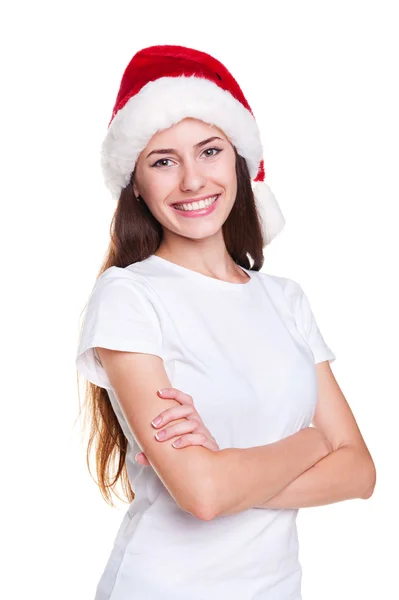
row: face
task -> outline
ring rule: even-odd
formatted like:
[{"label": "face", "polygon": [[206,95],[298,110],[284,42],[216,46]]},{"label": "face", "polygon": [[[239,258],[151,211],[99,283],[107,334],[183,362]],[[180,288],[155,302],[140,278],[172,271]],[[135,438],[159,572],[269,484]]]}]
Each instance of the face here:
[{"label": "face", "polygon": [[[235,201],[237,190],[237,182],[235,168],[235,154],[233,146],[224,133],[218,128],[193,118],[187,118],[169,128],[155,134],[137,159],[135,179],[133,187],[136,196],[140,195],[153,215],[163,226],[164,234],[174,234],[195,239],[199,239],[220,234],[222,226],[228,216]],[[204,203],[192,203],[204,199]]]}]

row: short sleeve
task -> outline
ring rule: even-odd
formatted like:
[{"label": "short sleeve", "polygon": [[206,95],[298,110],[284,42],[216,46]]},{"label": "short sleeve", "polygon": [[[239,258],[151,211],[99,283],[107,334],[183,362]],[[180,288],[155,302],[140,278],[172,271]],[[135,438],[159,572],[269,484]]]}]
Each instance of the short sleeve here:
[{"label": "short sleeve", "polygon": [[299,283],[291,280],[290,283],[293,284],[292,296],[296,323],[298,329],[312,351],[315,364],[327,360],[331,363],[337,358],[324,339],[317,323],[307,296]]},{"label": "short sleeve", "polygon": [[155,354],[163,358],[162,345],[162,332],[158,318],[150,299],[148,289],[136,274],[131,273],[120,267],[110,267],[98,279],[89,298],[84,315],[76,357],[76,368],[83,377],[96,385],[106,389],[113,389],[94,348],[101,347],[115,350]]}]

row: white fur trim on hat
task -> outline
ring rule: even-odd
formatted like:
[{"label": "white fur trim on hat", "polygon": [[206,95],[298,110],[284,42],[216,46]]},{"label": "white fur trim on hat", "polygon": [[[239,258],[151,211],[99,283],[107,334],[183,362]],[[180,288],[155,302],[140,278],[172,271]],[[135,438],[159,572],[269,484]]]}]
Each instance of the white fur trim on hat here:
[{"label": "white fur trim on hat", "polygon": [[258,213],[262,224],[262,228],[265,244],[267,245],[281,232],[285,225],[285,219],[274,195],[268,185],[264,182],[255,182],[252,186],[255,198]]},{"label": "white fur trim on hat", "polygon": [[195,118],[216,126],[225,133],[240,155],[246,159],[251,179],[256,178],[263,153],[259,129],[253,115],[237,100],[228,92],[209,80],[193,76],[180,76],[176,77],[163,77],[148,83],[119,110],[111,122],[101,150],[101,165],[105,181],[113,195],[119,197],[121,191],[128,183],[138,157],[156,132],[167,128],[187,117]]}]

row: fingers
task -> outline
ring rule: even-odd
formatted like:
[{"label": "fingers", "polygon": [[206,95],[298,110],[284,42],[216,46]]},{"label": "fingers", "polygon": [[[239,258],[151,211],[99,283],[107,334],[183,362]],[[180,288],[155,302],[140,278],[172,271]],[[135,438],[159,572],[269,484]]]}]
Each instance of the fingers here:
[{"label": "fingers", "polygon": [[198,414],[195,410],[193,406],[194,405],[186,404],[172,407],[167,409],[161,413],[152,421],[152,425],[159,428],[169,422],[180,418],[189,417],[193,420],[196,420],[199,424],[200,418]]},{"label": "fingers", "polygon": [[[200,416],[195,408],[192,396],[181,391],[175,388],[164,388],[156,391],[158,395],[163,398],[173,398],[177,400],[181,406],[175,406],[167,409],[158,415],[152,422],[153,427],[158,429],[155,438],[161,442],[180,436],[172,442],[172,446],[179,448],[191,445],[200,445],[213,451],[219,450],[219,446],[204,425]],[[186,419],[177,424],[166,427],[164,426],[171,421],[182,419]]]},{"label": "fingers", "polygon": [[144,466],[150,466],[150,463],[147,458],[143,452],[139,452],[141,453],[137,453],[135,457],[136,462]]},{"label": "fingers", "polygon": [[194,432],[197,428],[199,424],[195,421],[190,419],[191,420],[186,420],[162,429],[155,434],[155,438],[159,441],[163,441],[168,440],[178,435]]},{"label": "fingers", "polygon": [[202,433],[190,433],[184,435],[180,437],[171,444],[175,447],[180,448],[189,446],[194,445],[202,446],[211,450],[215,451],[219,449],[218,446],[209,439],[208,436]]},{"label": "fingers", "polygon": [[176,400],[182,404],[193,404],[193,397],[175,388],[164,388],[156,392],[163,398],[172,398]]}]

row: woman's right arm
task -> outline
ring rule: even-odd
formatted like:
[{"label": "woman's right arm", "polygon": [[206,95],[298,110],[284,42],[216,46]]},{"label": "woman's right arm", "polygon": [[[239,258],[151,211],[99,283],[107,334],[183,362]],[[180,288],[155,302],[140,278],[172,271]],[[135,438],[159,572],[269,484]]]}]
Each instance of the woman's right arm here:
[{"label": "woman's right arm", "polygon": [[[203,520],[207,520],[209,501],[213,489],[211,456],[216,452],[201,446],[193,446],[177,449],[170,444],[182,434],[173,437],[161,443],[155,439],[156,430],[151,424],[152,420],[166,409],[175,406],[181,406],[177,400],[161,398],[156,394],[158,389],[172,387],[164,366],[163,360],[157,355],[141,352],[120,351],[96,346],[97,353],[132,434],[160,479],[180,508]],[[174,424],[186,421],[186,417],[174,420]]]}]

